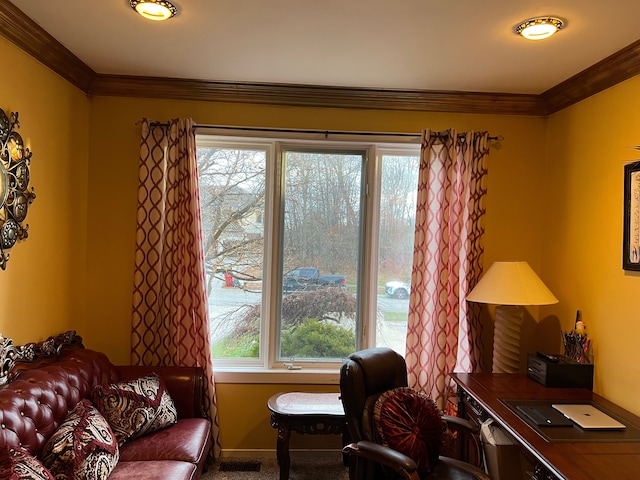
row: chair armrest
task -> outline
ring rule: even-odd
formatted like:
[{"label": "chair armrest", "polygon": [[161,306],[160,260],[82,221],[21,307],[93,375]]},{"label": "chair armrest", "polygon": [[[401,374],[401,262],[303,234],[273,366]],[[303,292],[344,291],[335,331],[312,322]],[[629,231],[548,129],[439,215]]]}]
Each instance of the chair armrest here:
[{"label": "chair armrest", "polygon": [[368,441],[361,441],[347,445],[342,449],[343,453],[365,458],[390,467],[407,480],[419,480],[419,476],[416,470],[418,465],[409,457],[390,448]]},{"label": "chair armrest", "polygon": [[491,480],[491,478],[482,470],[466,462],[447,457],[441,456],[439,460],[438,469],[439,476],[436,478],[460,478],[460,472],[463,471],[467,473],[463,478],[473,478],[476,480]]},{"label": "chair armrest", "polygon": [[455,425],[454,429],[458,430],[459,429],[466,429],[471,433],[479,435],[479,428],[474,423],[469,420],[459,417],[455,416],[443,415],[443,420],[444,418],[448,425]]},{"label": "chair armrest", "polygon": [[479,429],[474,423],[466,419],[459,417],[443,415],[443,419],[447,422],[447,427],[453,440],[452,444],[447,446],[442,454],[450,457],[455,458],[471,464],[477,467],[483,467],[483,461],[482,448],[479,435]]}]

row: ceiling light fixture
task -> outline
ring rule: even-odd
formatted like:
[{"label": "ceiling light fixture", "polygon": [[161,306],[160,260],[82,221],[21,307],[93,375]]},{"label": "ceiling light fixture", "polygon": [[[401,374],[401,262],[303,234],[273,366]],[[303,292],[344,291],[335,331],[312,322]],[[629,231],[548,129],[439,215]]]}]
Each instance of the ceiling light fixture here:
[{"label": "ceiling light fixture", "polygon": [[553,17],[536,17],[520,22],[514,29],[515,33],[529,40],[541,40],[549,37],[564,27],[565,22],[559,18]]},{"label": "ceiling light fixture", "polygon": [[176,7],[171,2],[164,0],[130,0],[130,6],[138,13],[145,18],[156,21],[166,20],[176,15],[178,11]]}]

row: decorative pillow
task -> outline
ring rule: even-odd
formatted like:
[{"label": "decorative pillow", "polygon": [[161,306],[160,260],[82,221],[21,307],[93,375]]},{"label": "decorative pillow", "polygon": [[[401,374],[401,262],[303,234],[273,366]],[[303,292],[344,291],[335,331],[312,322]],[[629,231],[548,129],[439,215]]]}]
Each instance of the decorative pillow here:
[{"label": "decorative pillow", "polygon": [[5,446],[0,451],[0,480],[55,480],[53,476],[39,460],[34,457],[28,452],[21,448],[12,448]]},{"label": "decorative pillow", "polygon": [[102,480],[107,478],[115,467],[119,459],[119,450],[117,441],[107,421],[93,405],[86,399],[80,401],[74,409],[70,411],[65,420],[45,444],[43,452],[43,463],[57,480]]},{"label": "decorative pillow", "polygon": [[417,465],[417,470],[420,475],[428,474],[435,466],[442,448],[444,436],[447,427],[441,412],[433,400],[425,394],[406,387],[401,387],[383,393],[376,402],[374,409],[374,422],[382,444],[402,453],[413,459]]},{"label": "decorative pillow", "polygon": [[177,422],[177,412],[173,401],[166,390],[164,382],[156,373],[135,380],[111,384],[95,386],[93,392],[93,400],[97,407],[109,422],[120,446],[127,441],[169,426]]}]

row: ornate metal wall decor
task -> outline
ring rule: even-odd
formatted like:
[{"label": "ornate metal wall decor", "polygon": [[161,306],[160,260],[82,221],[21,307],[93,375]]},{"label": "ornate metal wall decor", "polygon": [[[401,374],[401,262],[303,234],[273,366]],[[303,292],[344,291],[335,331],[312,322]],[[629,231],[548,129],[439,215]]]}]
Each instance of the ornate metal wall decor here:
[{"label": "ornate metal wall decor", "polygon": [[8,251],[14,246],[17,241],[28,238],[28,225],[23,223],[26,218],[29,206],[36,197],[33,187],[29,190],[31,152],[24,145],[22,137],[16,130],[19,126],[18,112],[12,112],[9,118],[4,110],[0,109],[0,269],[5,270],[9,255]]}]

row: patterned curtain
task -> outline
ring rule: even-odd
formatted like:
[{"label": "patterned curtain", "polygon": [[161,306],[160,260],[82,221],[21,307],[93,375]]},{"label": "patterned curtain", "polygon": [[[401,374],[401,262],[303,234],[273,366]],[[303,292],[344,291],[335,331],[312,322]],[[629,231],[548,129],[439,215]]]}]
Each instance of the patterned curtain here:
[{"label": "patterned curtain", "polygon": [[465,302],[466,295],[477,282],[482,272],[484,199],[486,192],[486,160],[488,153],[488,133],[468,132],[459,136],[454,129],[436,134],[428,130],[423,132],[420,164],[413,262],[406,348],[406,357],[410,386],[427,393],[447,412],[455,411],[455,404],[449,405],[454,392],[447,374],[454,372],[470,372],[479,370],[482,353],[480,314],[480,305]]},{"label": "patterned curtain", "polygon": [[208,307],[204,269],[195,140],[193,121],[189,119],[174,119],[167,125],[153,126],[143,118],[140,157],[132,324],[132,342],[131,361],[133,365],[170,366],[201,366],[205,373],[205,409],[213,425],[214,457],[220,456],[220,447],[213,367],[210,344]]}]

